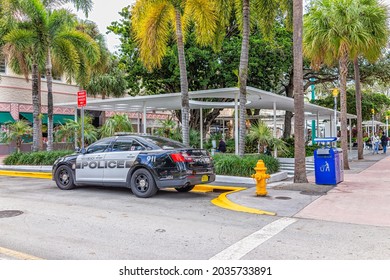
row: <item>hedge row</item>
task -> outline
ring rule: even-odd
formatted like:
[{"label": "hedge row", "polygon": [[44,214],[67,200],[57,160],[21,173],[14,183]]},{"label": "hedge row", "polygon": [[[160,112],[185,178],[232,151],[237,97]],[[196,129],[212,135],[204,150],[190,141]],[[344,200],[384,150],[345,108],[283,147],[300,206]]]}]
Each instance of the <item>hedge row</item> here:
[{"label": "hedge row", "polygon": [[65,151],[61,150],[63,151],[53,151],[47,152],[49,151],[29,152],[15,152],[11,154],[4,160],[4,164],[9,165],[53,165],[54,161],[58,158],[63,156],[68,155],[73,153],[73,151]]},{"label": "hedge row", "polygon": [[255,173],[254,167],[255,169],[258,160],[263,160],[265,165],[267,169],[267,173],[270,174],[278,172],[280,166],[279,161],[271,156],[264,155],[262,154],[246,155],[242,157],[236,155],[224,154],[219,153],[214,155],[216,174],[221,175],[235,176],[248,177]]},{"label": "hedge row", "polygon": [[[216,170],[216,174],[221,175],[225,175],[247,177],[255,173],[254,168],[256,165],[258,160],[263,160],[267,168],[267,173],[270,174],[277,172],[279,169],[279,161],[276,159],[270,156],[260,154],[252,155],[248,155],[241,157],[234,155],[217,153],[214,157]],[[16,152],[11,154],[4,160],[4,164],[9,165],[52,165],[57,158],[73,153],[73,151],[52,151],[50,152],[44,151],[38,152],[22,152],[24,153]]]}]

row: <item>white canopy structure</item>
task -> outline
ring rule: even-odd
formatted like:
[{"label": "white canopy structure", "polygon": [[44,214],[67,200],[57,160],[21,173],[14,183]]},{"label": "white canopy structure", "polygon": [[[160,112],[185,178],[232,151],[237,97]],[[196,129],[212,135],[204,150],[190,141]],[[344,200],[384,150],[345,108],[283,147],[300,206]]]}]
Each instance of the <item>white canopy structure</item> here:
[{"label": "white canopy structure", "polygon": [[[142,112],[145,117],[147,111],[154,111],[177,110],[181,109],[181,92],[177,93],[169,93],[165,94],[118,98],[88,101],[85,110],[91,110],[125,112]],[[201,90],[202,91],[189,92],[190,104],[190,109],[200,109],[201,123],[202,121],[202,108],[235,108],[235,126],[236,154],[238,150],[238,128],[239,88],[221,88],[223,89]],[[249,109],[269,109],[274,110],[274,123],[276,127],[276,110],[282,110],[294,112],[294,99],[251,87],[247,87],[247,102],[246,107]],[[306,119],[329,119],[333,120],[334,110],[309,103],[305,103],[304,107]],[[77,103],[75,99],[75,102],[54,104],[57,106],[77,108]],[[143,118],[143,132],[146,133],[146,118]],[[216,102],[201,101],[207,98],[213,98],[217,100]],[[349,119],[357,118],[355,115],[347,114]],[[224,102],[227,98],[233,100],[232,102]],[[203,132],[201,127],[201,138],[203,142]],[[201,147],[204,145],[201,141]]]}]

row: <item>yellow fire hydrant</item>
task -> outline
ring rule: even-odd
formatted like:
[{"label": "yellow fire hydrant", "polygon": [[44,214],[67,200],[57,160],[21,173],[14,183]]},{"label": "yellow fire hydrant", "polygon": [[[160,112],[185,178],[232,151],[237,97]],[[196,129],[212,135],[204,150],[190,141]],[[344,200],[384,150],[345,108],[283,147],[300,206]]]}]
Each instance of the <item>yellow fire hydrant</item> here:
[{"label": "yellow fire hydrant", "polygon": [[253,169],[257,172],[254,174],[250,176],[256,180],[256,195],[259,196],[265,196],[267,195],[266,184],[267,184],[266,179],[270,179],[270,175],[266,173],[267,168],[266,168],[264,163],[263,160],[258,160],[256,167]]}]

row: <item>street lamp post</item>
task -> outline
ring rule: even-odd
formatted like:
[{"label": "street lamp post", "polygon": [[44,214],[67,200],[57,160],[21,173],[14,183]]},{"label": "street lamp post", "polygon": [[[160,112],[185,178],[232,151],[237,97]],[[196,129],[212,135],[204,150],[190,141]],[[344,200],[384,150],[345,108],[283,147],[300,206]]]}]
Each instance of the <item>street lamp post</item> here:
[{"label": "street lamp post", "polygon": [[339,92],[339,91],[336,87],[334,90],[333,88],[332,94],[334,98],[334,136],[337,137],[337,99]]},{"label": "street lamp post", "polygon": [[389,116],[386,115],[386,135],[388,138],[388,120]]}]

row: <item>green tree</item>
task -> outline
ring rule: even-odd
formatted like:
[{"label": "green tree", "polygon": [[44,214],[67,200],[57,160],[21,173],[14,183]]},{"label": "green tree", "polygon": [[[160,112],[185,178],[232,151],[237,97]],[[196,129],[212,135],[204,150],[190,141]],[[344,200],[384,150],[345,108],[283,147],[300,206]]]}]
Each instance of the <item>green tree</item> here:
[{"label": "green tree", "polygon": [[350,59],[356,52],[356,48],[365,45],[371,46],[371,34],[367,34],[373,30],[366,28],[363,5],[365,0],[316,0],[312,2],[309,13],[304,17],[304,27],[305,31],[303,40],[304,44],[304,51],[306,56],[311,59],[312,67],[319,68],[322,64],[333,65],[338,62],[339,68],[341,117],[340,119],[341,127],[341,147],[343,151],[344,163],[344,169],[349,169],[348,154],[347,121],[347,98],[346,93],[348,66]]},{"label": "green tree", "polygon": [[389,29],[387,24],[388,16],[387,7],[379,3],[379,0],[361,0],[360,15],[363,19],[360,21],[364,24],[367,31],[366,35],[371,37],[361,41],[362,45],[355,45],[352,53],[353,57],[355,78],[356,100],[357,128],[358,159],[363,159],[363,142],[362,119],[362,100],[360,78],[359,55],[367,58],[371,61],[377,60],[381,54],[383,50],[387,45],[389,34]]},{"label": "green tree", "polygon": [[100,131],[101,137],[105,137],[112,136],[117,132],[133,132],[133,129],[131,121],[128,116],[127,114],[114,114],[113,116],[106,120],[102,127],[101,126]]},{"label": "green tree", "polygon": [[161,66],[162,59],[166,54],[168,42],[172,34],[172,28],[175,29],[178,54],[180,74],[180,83],[182,98],[182,109],[181,117],[183,140],[184,145],[189,145],[189,107],[188,84],[185,54],[184,49],[184,32],[188,23],[195,22],[197,38],[199,43],[204,45],[211,42],[213,38],[215,27],[215,18],[213,2],[206,0],[164,0],[160,1],[146,0],[138,0],[132,10],[132,23],[135,36],[139,47],[141,59],[148,70]]},{"label": "green tree", "polygon": [[258,143],[258,153],[264,153],[265,149],[265,148],[270,149],[277,150],[283,152],[287,150],[286,144],[285,144],[283,140],[274,137],[272,132],[268,127],[266,123],[262,121],[260,121],[252,124],[251,126],[248,134],[248,138],[252,141],[257,141]]},{"label": "green tree", "polygon": [[[76,121],[72,120],[68,120],[64,125],[60,125],[57,129],[56,134],[55,132],[56,141],[62,141],[64,138],[66,142],[73,142],[75,135],[78,135],[80,138],[77,139],[77,143],[78,147],[81,147],[81,134],[82,126],[81,117]],[[85,144],[90,144],[96,141],[98,136],[97,130],[92,124],[92,117],[88,115],[84,115],[84,138]]]},{"label": "green tree", "polygon": [[26,135],[30,135],[32,131],[32,129],[28,123],[28,122],[23,120],[19,120],[13,123],[9,124],[8,125],[8,132],[6,136],[5,137],[5,141],[9,143],[9,142],[16,141],[17,151],[18,152],[20,152],[22,141],[22,137]]},{"label": "green tree", "polygon": [[6,50],[12,56],[11,63],[16,73],[22,73],[27,77],[31,68],[32,78],[33,120],[33,151],[38,150],[41,136],[40,104],[39,81],[39,66],[46,63],[46,75],[48,90],[48,150],[52,149],[53,136],[52,132],[53,128],[53,107],[52,84],[52,57],[57,60],[57,64],[67,71],[70,76],[78,70],[78,51],[82,50],[90,60],[97,59],[96,48],[83,33],[76,34],[75,30],[69,30],[70,24],[73,20],[73,16],[66,10],[52,10],[66,3],[73,3],[77,10],[82,9],[87,15],[92,7],[92,0],[2,0],[2,17],[8,24],[12,26],[6,40],[8,44]]},{"label": "green tree", "polygon": [[167,138],[171,138],[175,133],[177,124],[176,123],[173,119],[172,117],[168,117],[167,119],[159,121],[161,127],[158,128],[156,132],[157,135],[162,136]]}]

